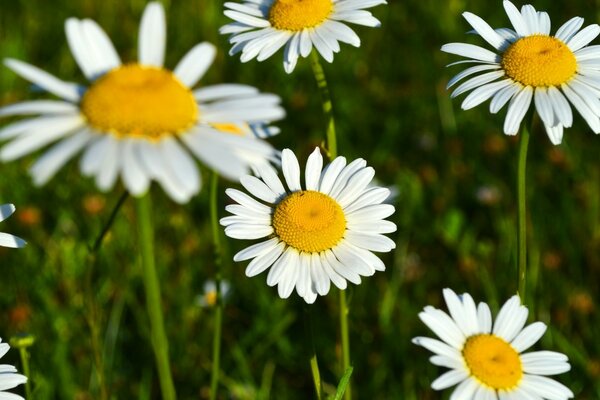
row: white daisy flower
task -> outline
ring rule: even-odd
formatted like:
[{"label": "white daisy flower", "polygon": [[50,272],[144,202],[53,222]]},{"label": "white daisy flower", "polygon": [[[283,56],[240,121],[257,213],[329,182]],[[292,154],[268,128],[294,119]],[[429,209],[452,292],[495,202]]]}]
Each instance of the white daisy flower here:
[{"label": "white daisy flower", "polygon": [[224,14],[235,21],[220,28],[220,34],[231,34],[230,43],[234,44],[229,55],[242,52],[241,61],[246,62],[257,57],[258,62],[267,59],[284,46],[284,68],[287,73],[291,73],[295,67],[299,57],[308,57],[314,46],[324,59],[331,63],[335,54],[341,50],[338,42],[347,43],[356,47],[360,47],[360,40],[356,33],[344,23],[351,23],[378,28],[382,24],[366,9],[382,4],[387,4],[386,0],[246,0],[242,3],[230,2],[224,3],[227,9]]},{"label": "white daisy flower", "polygon": [[[202,293],[195,298],[195,303],[199,306],[205,308],[210,307],[214,307],[217,302],[217,286],[215,280],[207,280],[203,285]],[[231,291],[231,287],[230,283],[226,280],[222,280],[220,283],[221,297],[222,301],[226,302],[229,296]]]},{"label": "white daisy flower", "polygon": [[[7,233],[0,232],[0,246],[4,247],[17,248],[25,247],[26,243],[23,239]],[[13,214],[15,210],[15,206],[12,204],[5,204],[0,206],[0,222],[2,222]]]},{"label": "white daisy flower", "polygon": [[574,396],[571,390],[547,376],[560,374],[570,370],[567,355],[550,351],[523,352],[528,349],[542,337],[546,330],[546,324],[537,321],[524,328],[528,315],[528,309],[522,305],[518,296],[511,297],[502,307],[493,324],[489,306],[482,302],[477,307],[469,294],[457,295],[450,289],[446,289],[442,292],[451,315],[428,305],[418,316],[442,341],[425,337],[414,338],[413,343],[422,346],[436,354],[429,359],[433,364],[450,369],[432,383],[432,389],[441,390],[458,385],[450,397],[451,400],[533,400],[542,399],[559,400],[568,399]]},{"label": "white daisy flower", "polygon": [[389,188],[367,187],[374,176],[374,168],[366,166],[366,160],[358,159],[346,165],[345,157],[338,157],[324,168],[322,155],[317,147],[308,159],[305,171],[305,185],[302,189],[299,163],[293,152],[286,148],[282,153],[282,170],[288,190],[285,189],[275,170],[267,164],[260,167],[260,179],[252,176],[244,176],[240,182],[257,200],[238,190],[229,189],[225,192],[238,204],[226,206],[226,210],[234,215],[220,219],[227,236],[238,239],[267,239],[241,251],[234,256],[234,261],[252,260],[246,268],[246,276],[252,277],[270,268],[267,278],[268,286],[277,286],[280,298],[288,298],[294,289],[308,303],[313,303],[318,295],[325,296],[329,291],[331,282],[341,290],[347,289],[347,281],[360,285],[361,276],[371,276],[377,271],[385,271],[385,265],[372,251],[387,252],[395,248],[395,243],[382,234],[395,232],[396,224],[386,220],[395,210],[391,204],[382,204],[390,194]]},{"label": "white daisy flower", "polygon": [[0,131],[0,140],[12,140],[0,150],[0,160],[11,161],[54,142],[59,141],[36,161],[30,171],[36,184],[43,185],[67,162],[82,150],[80,169],[84,175],[94,176],[98,187],[106,192],[113,186],[120,175],[128,191],[136,197],[146,192],[152,180],[157,181],[174,200],[183,203],[199,192],[201,185],[200,175],[192,155],[225,177],[235,180],[247,173],[251,165],[276,159],[278,154],[263,138],[278,133],[267,124],[284,116],[279,97],[272,94],[262,94],[254,87],[237,84],[224,84],[192,89],[211,65],[215,56],[215,46],[206,42],[196,45],[182,58],[173,71],[164,68],[166,29],[164,9],[160,3],[152,2],[146,7],[140,24],[138,62],[123,65],[106,33],[92,20],[67,19],[65,26],[68,42],[72,53],[83,73],[91,82],[88,88],[61,80],[31,65],[12,59],[5,60],[5,65],[21,76],[62,99],[24,102],[0,108],[0,116],[36,114],[40,116],[9,125]]},{"label": "white daisy flower", "polygon": [[532,101],[553,144],[561,144],[564,127],[571,127],[573,118],[570,102],[586,121],[595,133],[600,133],[600,46],[586,46],[600,34],[600,25],[593,24],[581,30],[584,19],[576,16],[565,23],[551,36],[550,18],[546,12],[536,11],[532,5],[524,5],[520,12],[510,1],[506,0],[502,3],[514,29],[503,28],[494,30],[483,19],[469,12],[463,14],[466,20],[485,41],[493,47],[494,52],[472,44],[452,43],[442,46],[442,51],[468,58],[457,63],[477,63],[453,77],[448,84],[448,89],[466,77],[477,74],[459,85],[452,93],[452,97],[471,91],[461,104],[464,110],[470,109],[491,98],[490,113],[496,113],[509,103],[504,125],[504,134],[516,135]]},{"label": "white daisy flower", "polygon": [[[0,367],[0,399],[13,400],[24,400],[23,397],[5,391],[27,382],[27,377],[17,373],[17,369],[13,365],[2,364]],[[0,343],[0,359],[7,353],[10,348],[9,344],[5,343]]]}]

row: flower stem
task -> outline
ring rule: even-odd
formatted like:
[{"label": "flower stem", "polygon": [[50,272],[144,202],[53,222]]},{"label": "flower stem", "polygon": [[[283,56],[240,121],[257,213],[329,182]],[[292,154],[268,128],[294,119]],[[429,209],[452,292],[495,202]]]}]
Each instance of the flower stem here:
[{"label": "flower stem", "polygon": [[518,227],[517,231],[518,249],[517,255],[518,281],[518,293],[522,300],[525,301],[526,290],[527,280],[526,282],[527,262],[527,231],[526,227],[527,223],[526,210],[526,166],[528,146],[530,135],[528,128],[524,126],[520,135],[518,158],[517,196],[518,200]]},{"label": "flower stem", "polygon": [[327,119],[327,129],[326,133],[327,143],[327,149],[330,159],[337,157],[337,143],[335,126],[335,122],[333,114],[333,107],[327,82],[324,71],[320,62],[319,55],[314,49],[311,54],[311,64],[316,81],[321,95],[323,111]]},{"label": "flower stem", "polygon": [[303,313],[304,319],[305,337],[310,338],[308,339],[309,347],[308,352],[310,356],[309,359],[313,381],[315,388],[316,396],[317,400],[322,400],[322,385],[316,352],[315,348],[314,335],[312,321],[312,307],[304,303],[304,311]]},{"label": "flower stem", "polygon": [[172,400],[176,399],[176,395],[171,373],[169,359],[169,347],[165,331],[161,302],[161,298],[159,282],[156,269],[154,255],[154,236],[152,220],[151,203],[150,195],[147,194],[137,200],[136,204],[139,235],[145,289],[146,293],[147,309],[149,315],[151,327],[151,339],[158,371],[162,396],[163,400]]},{"label": "flower stem", "polygon": [[[317,52],[314,49],[311,55],[311,64],[316,81],[321,95],[323,111],[328,121],[326,134],[328,155],[331,160],[337,157],[337,142],[335,124],[332,102],[325,74],[323,69]],[[349,308],[347,304],[346,295],[345,291],[340,291],[339,303],[341,339],[342,341],[342,365],[344,373],[350,366],[350,352],[349,339],[348,320]],[[344,396],[346,400],[350,400],[352,398],[350,382],[348,384]]]},{"label": "flower stem", "polygon": [[222,261],[221,250],[220,229],[218,219],[218,174],[213,171],[212,176],[210,190],[210,211],[214,249],[215,265],[216,304],[215,308],[213,346],[213,356],[211,376],[211,384],[210,399],[215,400],[217,397],[219,378],[222,325],[223,304],[221,291],[222,271]]},{"label": "flower stem", "polygon": [[[341,290],[339,299],[340,317],[341,336],[342,342],[342,363],[344,374],[350,367],[350,348],[349,341],[348,318],[349,308],[347,304],[346,297],[346,292],[343,290]],[[347,400],[350,400],[352,397],[351,390],[351,386],[349,382],[343,397]]]}]

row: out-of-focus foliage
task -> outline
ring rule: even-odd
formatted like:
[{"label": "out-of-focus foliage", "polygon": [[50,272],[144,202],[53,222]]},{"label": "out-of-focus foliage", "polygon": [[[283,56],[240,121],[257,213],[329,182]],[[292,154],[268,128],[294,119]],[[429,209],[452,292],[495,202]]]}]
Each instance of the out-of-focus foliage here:
[{"label": "out-of-focus foliage", "polygon": [[[430,382],[442,371],[428,363],[429,352],[410,344],[412,336],[429,334],[416,315],[428,303],[442,308],[441,287],[468,292],[496,307],[516,291],[515,252],[515,180],[517,140],[501,134],[503,114],[492,116],[484,105],[467,112],[460,111],[460,99],[451,101],[444,85],[461,67],[444,67],[457,59],[438,51],[443,43],[461,41],[484,42],[464,33],[470,29],[460,13],[473,11],[497,27],[509,25],[500,1],[422,0],[390,0],[390,4],[373,9],[384,25],[379,29],[357,28],[363,44],[358,50],[345,45],[332,65],[326,65],[338,125],[340,153],[350,158],[362,157],[375,167],[380,184],[396,186],[397,251],[383,256],[388,269],[349,289],[353,382],[356,398],[423,400],[448,397],[430,390]],[[102,195],[72,162],[44,187],[35,188],[26,172],[34,156],[0,166],[0,202],[17,204],[16,215],[2,224],[2,230],[27,239],[29,247],[17,251],[0,248],[0,334],[4,339],[25,332],[37,336],[31,357],[32,381],[37,399],[98,399],[98,376],[103,376],[114,399],[158,398],[158,385],[150,343],[136,239],[133,202],[125,203],[93,266],[86,253],[124,189]],[[574,369],[559,378],[581,399],[600,399],[600,324],[597,307],[600,288],[600,139],[577,117],[573,128],[566,130],[563,145],[554,147],[543,132],[534,132],[530,144],[528,178],[531,281],[538,286],[525,301],[535,317],[551,327],[538,346],[568,354]],[[306,399],[313,394],[302,320],[303,302],[295,298],[283,302],[262,276],[248,280],[244,275],[245,266],[228,260],[246,244],[227,240],[225,276],[233,285],[224,316],[221,399]],[[200,308],[194,300],[213,271],[207,189],[185,206],[176,205],[154,186],[153,193],[157,251],[174,378],[181,399],[208,397],[213,318],[210,308]],[[167,66],[171,67],[197,42],[208,40],[220,48],[216,62],[201,83],[243,82],[282,96],[289,117],[279,124],[283,133],[271,141],[277,148],[290,147],[303,159],[323,139],[325,124],[309,63],[303,60],[290,77],[282,71],[281,53],[264,62],[243,64],[228,55],[229,45],[216,31],[226,21],[219,0],[165,2],[168,21]],[[62,24],[68,17],[93,18],[108,32],[124,60],[136,61],[137,29],[145,1],[19,0],[0,2],[0,56],[23,59],[68,80],[85,82],[68,50]],[[331,392],[341,376],[337,292],[313,304],[316,344],[324,381]],[[554,29],[574,15],[584,16],[587,23],[598,22],[600,3],[589,0],[563,2],[535,1],[536,8],[549,11]],[[0,104],[47,97],[3,67],[0,71]],[[15,350],[7,356],[8,363],[20,366]],[[236,183],[221,181],[222,189]]]}]

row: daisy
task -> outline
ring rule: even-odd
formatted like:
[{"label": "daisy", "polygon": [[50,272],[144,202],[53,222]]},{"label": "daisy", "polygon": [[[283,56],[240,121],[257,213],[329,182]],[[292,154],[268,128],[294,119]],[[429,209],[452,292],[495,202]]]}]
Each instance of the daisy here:
[{"label": "daisy", "polygon": [[215,56],[215,46],[205,42],[194,46],[171,71],[163,67],[165,50],[166,28],[164,9],[160,3],[152,2],[146,7],[140,24],[138,62],[123,65],[106,33],[92,20],[68,19],[65,24],[67,39],[74,58],[91,85],[87,88],[61,80],[31,65],[12,59],[5,60],[5,65],[24,78],[62,99],[31,101],[0,108],[0,116],[35,114],[39,116],[12,124],[0,131],[0,140],[12,140],[0,150],[0,159],[4,161],[14,160],[54,142],[58,142],[33,164],[30,171],[36,185],[43,185],[67,162],[79,152],[84,152],[79,166],[84,175],[95,177],[97,186],[104,191],[111,189],[119,176],[130,193],[136,196],[144,194],[152,181],[157,181],[174,200],[183,203],[200,191],[201,180],[193,155],[226,178],[237,180],[254,164],[276,159],[278,153],[266,142],[258,139],[276,134],[278,129],[268,126],[269,122],[280,119],[284,116],[279,97],[271,94],[262,94],[254,87],[237,84],[223,84],[193,89],[212,63]]},{"label": "daisy", "polygon": [[287,73],[291,73],[295,67],[299,56],[307,57],[314,46],[324,59],[331,63],[335,54],[341,50],[338,42],[347,43],[356,47],[360,47],[360,39],[352,29],[344,23],[351,23],[378,28],[382,24],[366,9],[382,4],[387,4],[386,0],[247,0],[242,3],[228,2],[224,3],[227,9],[224,14],[235,21],[220,28],[220,34],[231,34],[230,43],[234,44],[229,55],[242,52],[241,61],[246,62],[254,58],[260,61],[267,59],[285,45],[284,56],[284,68]]},{"label": "daisy", "polygon": [[225,192],[238,204],[226,206],[226,210],[235,215],[220,219],[227,236],[238,239],[267,239],[238,252],[234,257],[234,261],[252,260],[246,268],[246,276],[252,277],[270,268],[267,278],[268,286],[278,286],[278,293],[281,298],[288,298],[294,289],[308,303],[313,303],[318,295],[325,296],[329,291],[331,282],[340,289],[346,289],[348,281],[360,285],[361,276],[371,276],[377,271],[385,271],[385,264],[371,251],[388,252],[395,247],[395,243],[382,234],[395,232],[396,224],[386,220],[395,210],[392,205],[382,204],[390,194],[389,188],[367,187],[374,176],[373,168],[367,167],[364,159],[358,159],[346,165],[345,157],[337,157],[324,168],[321,152],[317,147],[307,160],[305,172],[305,186],[301,185],[300,168],[297,158],[291,150],[285,149],[282,153],[282,169],[288,191],[285,189],[275,170],[267,164],[260,167],[260,179],[252,176],[242,177],[241,183],[255,199],[238,190],[229,189]]},{"label": "daisy", "polygon": [[[10,389],[27,382],[27,377],[16,373],[17,369],[13,365],[2,364],[0,367],[0,399],[20,400],[24,400],[22,397],[5,391],[5,390]],[[9,344],[5,343],[0,343],[0,359],[7,353],[10,348]]]},{"label": "daisy", "polygon": [[451,369],[432,382],[432,389],[441,390],[458,385],[449,399],[494,400],[527,400],[544,399],[559,400],[573,398],[573,393],[567,387],[545,376],[561,374],[570,370],[567,356],[560,353],[548,351],[524,352],[540,339],[546,331],[546,325],[541,322],[535,322],[524,328],[528,314],[527,308],[522,306],[518,296],[513,296],[503,305],[492,328],[492,319],[490,309],[486,303],[480,303],[477,307],[469,294],[457,295],[450,289],[446,289],[442,292],[451,315],[428,305],[418,316],[442,341],[425,337],[414,338],[413,342],[428,349],[435,354],[430,360],[433,364]]},{"label": "daisy", "polygon": [[508,110],[504,123],[504,134],[516,135],[532,101],[553,144],[561,144],[564,127],[571,127],[573,118],[570,102],[586,121],[595,133],[600,133],[600,46],[586,46],[600,34],[600,26],[593,24],[581,30],[584,19],[576,16],[565,23],[551,36],[550,18],[546,12],[538,12],[532,5],[524,5],[520,12],[510,1],[504,0],[503,5],[514,29],[503,28],[495,30],[479,17],[469,12],[463,14],[466,20],[485,41],[493,47],[494,52],[472,44],[452,43],[442,46],[442,51],[465,57],[469,60],[457,62],[478,64],[464,70],[450,80],[448,89],[466,77],[477,74],[458,86],[452,93],[452,97],[471,91],[461,104],[464,110],[470,109],[491,98],[490,113],[496,113],[509,102]]},{"label": "daisy", "polygon": [[[20,248],[25,246],[26,242],[22,239],[13,235],[6,233],[0,232],[0,246],[14,248]],[[2,222],[13,214],[15,210],[15,206],[12,204],[5,204],[0,206],[0,222]]]},{"label": "daisy", "polygon": [[[217,286],[215,280],[207,280],[203,285],[202,293],[195,298],[195,304],[201,307],[205,308],[212,307],[216,306],[217,302]],[[230,283],[226,280],[222,280],[220,283],[220,295],[223,302],[227,302],[226,301],[230,295],[231,287]]]}]

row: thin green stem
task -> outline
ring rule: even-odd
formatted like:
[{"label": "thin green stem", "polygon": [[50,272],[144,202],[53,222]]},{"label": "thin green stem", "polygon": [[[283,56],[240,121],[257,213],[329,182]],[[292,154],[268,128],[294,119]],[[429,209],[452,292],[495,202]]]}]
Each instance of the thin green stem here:
[{"label": "thin green stem", "polygon": [[[350,368],[350,347],[349,340],[348,319],[349,307],[347,306],[346,293],[343,289],[340,293],[339,301],[340,315],[340,322],[342,345],[342,365],[344,373]],[[350,382],[348,385],[344,394],[344,399],[349,400],[352,398]]]},{"label": "thin green stem", "polygon": [[158,371],[162,396],[163,400],[172,400],[176,399],[176,394],[171,373],[169,359],[169,346],[165,332],[164,322],[161,303],[160,287],[155,264],[154,253],[154,236],[152,218],[152,208],[150,196],[151,195],[147,194],[136,200],[138,229],[144,280],[146,295],[147,309],[150,320],[151,328],[151,339]]},{"label": "thin green stem", "polygon": [[522,300],[525,301],[527,281],[526,282],[527,266],[527,231],[526,227],[527,223],[526,210],[526,166],[528,146],[530,135],[528,128],[524,126],[520,135],[520,139],[518,157],[517,198],[518,196],[518,227],[517,231],[518,249],[517,255],[518,281],[518,292]]},{"label": "thin green stem", "polygon": [[24,375],[28,378],[25,384],[26,398],[30,400],[34,398],[31,395],[32,391],[31,390],[31,377],[29,364],[29,360],[30,356],[27,347],[23,346],[19,347],[19,351],[22,364],[23,370]]},{"label": "thin green stem", "polygon": [[120,197],[113,209],[108,219],[99,234],[94,243],[90,249],[90,253],[94,256],[98,251],[102,243],[104,238],[112,226],[117,215],[120,209],[128,197],[129,195],[127,191],[125,191]]},{"label": "thin green stem", "polygon": [[222,259],[221,250],[220,229],[218,219],[218,174],[213,171],[212,176],[210,190],[210,210],[215,262],[215,275],[216,299],[214,323],[213,350],[213,356],[211,376],[211,384],[210,399],[215,400],[217,397],[219,378],[222,328],[223,303],[221,290],[222,272]]},{"label": "thin green stem", "polygon": [[308,339],[308,345],[309,361],[315,389],[317,400],[321,400],[323,391],[318,362],[315,346],[312,318],[312,307],[304,303],[304,313],[303,311],[304,321],[305,335]]},{"label": "thin green stem", "polygon": [[327,119],[327,129],[326,133],[327,143],[327,149],[330,159],[337,157],[337,144],[335,124],[333,113],[333,107],[327,82],[323,68],[320,62],[319,55],[314,49],[311,55],[311,64],[316,81],[321,95],[323,111]]}]

